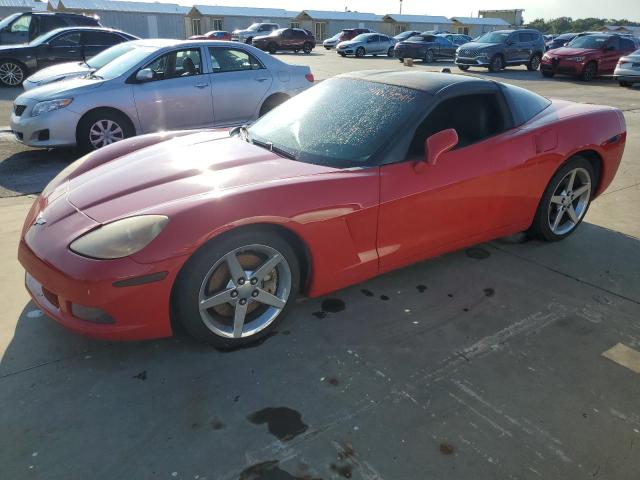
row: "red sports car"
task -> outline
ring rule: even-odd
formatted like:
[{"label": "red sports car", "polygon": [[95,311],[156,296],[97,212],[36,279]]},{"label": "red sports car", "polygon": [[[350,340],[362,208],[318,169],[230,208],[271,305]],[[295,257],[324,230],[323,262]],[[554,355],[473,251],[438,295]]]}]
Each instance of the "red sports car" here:
[{"label": "red sports car", "polygon": [[199,40],[231,40],[231,34],[226,31],[210,31],[202,35],[194,35],[188,38],[194,41],[194,39]]},{"label": "red sports car", "polygon": [[18,256],[26,271],[26,285],[35,302],[50,316],[73,331],[105,339],[130,340],[170,336],[174,324],[181,323],[194,336],[218,346],[231,348],[267,335],[283,317],[300,291],[313,298],[435,255],[525,230],[553,242],[575,231],[592,201],[611,183],[623,154],[627,129],[621,112],[615,108],[550,100],[521,88],[469,76],[407,71],[369,71],[342,75],[323,82],[289,100],[249,126],[228,130],[155,134],[128,139],[91,153],[69,166],[46,187],[27,215]]}]

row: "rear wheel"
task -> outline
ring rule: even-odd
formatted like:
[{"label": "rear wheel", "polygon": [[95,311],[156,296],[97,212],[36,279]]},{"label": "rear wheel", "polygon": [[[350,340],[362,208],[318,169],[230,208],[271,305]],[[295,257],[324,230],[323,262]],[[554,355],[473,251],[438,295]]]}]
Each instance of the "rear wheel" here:
[{"label": "rear wheel", "polygon": [[284,94],[274,94],[266,100],[261,107],[259,115],[260,117],[264,115],[288,99],[289,97]]},{"label": "rear wheel", "polygon": [[387,56],[389,57],[393,57],[394,55],[394,47],[390,47],[387,52]]},{"label": "rear wheel", "polygon": [[580,76],[580,80],[587,82],[592,80],[596,77],[597,73],[597,64],[594,62],[589,62],[584,68]]},{"label": "rear wheel", "polygon": [[135,135],[135,130],[129,119],[125,115],[115,111],[96,111],[89,114],[82,119],[77,131],[77,142],[80,149],[85,152],[96,150],[112,143],[117,142]]},{"label": "rear wheel", "polygon": [[458,65],[458,68],[462,71],[466,71],[470,68],[469,65]]},{"label": "rear wheel", "polygon": [[527,65],[527,69],[530,71],[536,71],[540,67],[541,59],[540,55],[537,54],[532,56],[528,64]]},{"label": "rear wheel", "polygon": [[546,241],[556,241],[561,240],[572,233],[583,219],[588,209],[594,188],[597,183],[591,163],[583,157],[576,156],[561,167],[551,179],[541,199],[530,231]]},{"label": "rear wheel", "polygon": [[198,251],[188,260],[176,281],[173,298],[173,308],[174,320],[180,322],[192,336],[220,348],[233,348],[256,341],[273,331],[289,309],[299,290],[300,272],[298,260],[291,246],[278,235],[262,229],[250,229],[238,232],[232,232],[210,243]]},{"label": "rear wheel", "polygon": [[619,81],[619,85],[622,87],[631,87],[632,85],[632,83],[627,81]]},{"label": "rear wheel", "polygon": [[313,45],[309,42],[305,42],[303,45],[303,52],[306,54],[310,54],[313,48]]},{"label": "rear wheel", "polygon": [[546,78],[553,78],[555,73],[546,71],[541,71],[542,76]]},{"label": "rear wheel", "polygon": [[268,45],[267,49],[270,54],[276,54],[277,50],[277,44],[274,42],[270,42]]},{"label": "rear wheel", "polygon": [[489,70],[494,73],[498,72],[504,68],[504,61],[502,55],[498,54],[492,58],[489,66]]},{"label": "rear wheel", "polygon": [[25,79],[27,74],[26,68],[18,62],[12,61],[5,61],[0,64],[0,85],[7,87],[16,87],[21,85]]},{"label": "rear wheel", "polygon": [[365,55],[365,51],[364,47],[358,47],[356,50],[355,55],[360,58],[364,56]]},{"label": "rear wheel", "polygon": [[346,57],[346,54],[342,52],[339,52],[339,55],[343,57]]},{"label": "rear wheel", "polygon": [[253,40],[253,37],[250,37],[246,39],[245,43],[251,45]]},{"label": "rear wheel", "polygon": [[434,55],[432,50],[427,50],[424,55],[423,60],[426,63],[432,63],[434,60]]}]

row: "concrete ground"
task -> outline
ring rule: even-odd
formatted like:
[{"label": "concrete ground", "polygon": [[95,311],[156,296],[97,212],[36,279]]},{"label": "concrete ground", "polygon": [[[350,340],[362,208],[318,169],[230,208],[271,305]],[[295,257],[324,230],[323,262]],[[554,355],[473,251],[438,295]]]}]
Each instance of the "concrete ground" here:
[{"label": "concrete ground", "polygon": [[[580,230],[561,243],[549,244],[512,237],[439,257],[318,299],[300,299],[276,335],[258,346],[224,354],[183,337],[117,345],[82,338],[49,321],[29,300],[22,284],[23,272],[15,257],[21,223],[37,191],[75,156],[74,152],[29,150],[0,135],[0,471],[9,479],[338,479],[395,480],[406,479],[637,479],[640,465],[640,366],[636,363],[640,342],[640,89],[622,89],[607,79],[585,84],[569,79],[543,80],[538,73],[515,68],[491,77],[524,86],[547,96],[611,105],[624,109],[629,133],[626,153],[616,179],[607,192],[593,204]],[[278,55],[287,62],[310,64],[318,80],[349,70],[375,68],[408,68],[389,58],[345,59],[318,49],[312,56]],[[0,113],[6,119],[14,91],[1,90]],[[412,68],[436,70],[443,65]]]}]

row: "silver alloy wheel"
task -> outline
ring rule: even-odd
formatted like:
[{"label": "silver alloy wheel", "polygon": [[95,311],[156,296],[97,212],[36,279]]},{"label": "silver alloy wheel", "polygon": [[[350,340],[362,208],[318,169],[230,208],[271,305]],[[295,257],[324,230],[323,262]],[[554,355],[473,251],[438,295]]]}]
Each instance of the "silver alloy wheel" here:
[{"label": "silver alloy wheel", "polygon": [[216,335],[226,338],[244,338],[252,336],[268,327],[278,316],[284,308],[291,292],[292,274],[288,263],[283,255],[274,248],[264,245],[255,244],[237,248],[220,258],[207,273],[201,285],[198,298],[200,315],[205,325]]},{"label": "silver alloy wheel", "polygon": [[123,128],[113,120],[103,119],[95,122],[89,129],[89,140],[94,149],[98,149],[104,146],[125,139]]},{"label": "silver alloy wheel", "polygon": [[550,200],[548,211],[548,218],[549,226],[552,232],[557,235],[563,235],[569,232],[575,228],[586,212],[590,200],[591,192],[591,181],[589,173],[583,168],[575,168],[567,173],[558,184]]},{"label": "silver alloy wheel", "polygon": [[24,73],[21,67],[17,64],[13,62],[5,62],[0,65],[0,81],[5,84],[11,86],[17,86],[23,81],[24,77]]},{"label": "silver alloy wheel", "polygon": [[424,60],[426,63],[430,63],[433,62],[434,58],[433,53],[431,50],[427,50],[425,53]]},{"label": "silver alloy wheel", "polygon": [[534,71],[538,70],[538,69],[540,65],[540,56],[539,58],[536,54],[531,60],[530,65],[532,70]]}]

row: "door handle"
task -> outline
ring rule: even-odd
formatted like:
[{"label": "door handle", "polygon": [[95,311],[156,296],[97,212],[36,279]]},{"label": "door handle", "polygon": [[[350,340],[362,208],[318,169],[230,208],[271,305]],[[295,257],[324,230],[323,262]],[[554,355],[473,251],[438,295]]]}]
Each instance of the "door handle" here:
[{"label": "door handle", "polygon": [[195,87],[200,89],[204,88],[208,86],[209,85],[205,83],[203,84],[196,84]]}]

